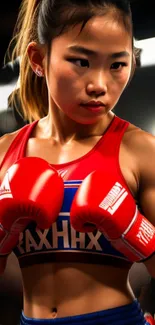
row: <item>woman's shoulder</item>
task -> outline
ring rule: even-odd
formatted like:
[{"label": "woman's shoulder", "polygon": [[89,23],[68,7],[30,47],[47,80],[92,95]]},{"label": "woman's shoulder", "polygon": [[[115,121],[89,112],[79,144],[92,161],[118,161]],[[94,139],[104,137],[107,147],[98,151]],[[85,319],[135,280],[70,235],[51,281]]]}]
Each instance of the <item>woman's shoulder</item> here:
[{"label": "woman's shoulder", "polygon": [[5,155],[13,141],[16,137],[19,131],[20,130],[17,130],[11,133],[7,133],[0,137],[0,164],[1,164]]},{"label": "woman's shoulder", "polygon": [[143,148],[143,152],[148,151],[153,148],[155,148],[155,136],[148,132],[138,127],[133,124],[129,123],[129,125],[124,135],[123,141],[127,146],[129,148],[136,151],[141,151]]},{"label": "woman's shoulder", "polygon": [[[9,149],[16,137],[18,138],[18,142],[25,136],[29,136],[29,134],[33,128],[33,124],[35,125],[35,123],[29,123],[28,123],[23,126],[12,132],[4,134],[4,135],[0,137],[0,167],[5,155]],[[16,142],[15,146],[15,148],[17,144]],[[19,137],[18,135],[19,133]]]},{"label": "woman's shoulder", "polygon": [[150,172],[152,170],[155,159],[155,136],[148,132],[132,124],[129,124],[129,126],[126,131],[123,138],[122,143],[123,147],[128,154],[134,161],[138,169],[138,174],[140,175],[145,173],[145,169],[148,173],[148,168],[150,168]]}]

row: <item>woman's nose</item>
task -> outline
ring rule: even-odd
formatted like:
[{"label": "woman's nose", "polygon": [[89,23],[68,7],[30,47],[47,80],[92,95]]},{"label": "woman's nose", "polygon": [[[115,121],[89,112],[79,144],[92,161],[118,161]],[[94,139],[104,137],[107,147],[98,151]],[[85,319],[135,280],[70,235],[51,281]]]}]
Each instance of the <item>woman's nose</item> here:
[{"label": "woman's nose", "polygon": [[92,76],[90,80],[87,85],[87,93],[90,94],[88,95],[93,94],[97,96],[102,94],[103,96],[107,91],[107,78],[104,72],[102,71],[101,73],[101,71],[97,73],[92,73]]}]

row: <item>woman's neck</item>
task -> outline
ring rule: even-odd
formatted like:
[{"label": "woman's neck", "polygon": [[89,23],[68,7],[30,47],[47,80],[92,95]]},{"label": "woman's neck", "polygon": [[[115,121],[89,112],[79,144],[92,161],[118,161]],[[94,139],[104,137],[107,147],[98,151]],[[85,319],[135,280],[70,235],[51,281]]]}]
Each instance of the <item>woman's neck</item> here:
[{"label": "woman's neck", "polygon": [[47,116],[39,121],[35,136],[42,138],[53,138],[58,142],[62,144],[68,143],[72,141],[73,140],[78,140],[90,137],[96,136],[100,136],[104,133],[115,116],[113,112],[110,111],[109,113],[105,115],[95,124],[83,124],[77,123],[74,121],[70,119],[65,115],[60,117],[59,114],[54,114],[50,111]]}]

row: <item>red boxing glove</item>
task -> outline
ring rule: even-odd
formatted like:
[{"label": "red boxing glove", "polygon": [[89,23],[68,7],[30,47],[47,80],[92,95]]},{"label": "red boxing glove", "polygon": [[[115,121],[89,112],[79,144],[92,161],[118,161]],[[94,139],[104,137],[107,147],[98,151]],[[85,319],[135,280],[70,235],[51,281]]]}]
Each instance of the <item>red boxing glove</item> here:
[{"label": "red boxing glove", "polygon": [[147,320],[148,325],[155,325],[155,321],[150,313],[145,313],[144,315],[146,322]]},{"label": "red boxing glove", "polygon": [[134,199],[131,194],[118,180],[117,175],[107,174],[106,171],[95,171],[87,176],[77,191],[73,200],[70,213],[71,223],[74,229],[81,232],[89,232],[93,231],[95,227],[104,234],[104,235],[116,249],[125,255],[131,261],[142,261],[154,253],[155,247],[155,228],[137,209]]},{"label": "red boxing glove", "polygon": [[21,159],[9,168],[4,178],[0,188],[0,255],[5,255],[9,254],[18,242],[20,232],[22,232],[30,222],[35,221],[38,227],[42,229],[49,228],[53,222],[55,222],[61,208],[63,200],[64,188],[63,181],[61,177],[55,169],[51,167],[49,163],[40,158],[34,157],[27,157]]}]

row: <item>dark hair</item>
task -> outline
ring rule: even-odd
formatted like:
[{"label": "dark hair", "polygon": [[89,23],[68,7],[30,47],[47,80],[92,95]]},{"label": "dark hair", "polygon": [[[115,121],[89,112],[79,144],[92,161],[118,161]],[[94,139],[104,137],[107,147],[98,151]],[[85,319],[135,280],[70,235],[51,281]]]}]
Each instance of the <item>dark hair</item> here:
[{"label": "dark hair", "polygon": [[88,20],[97,15],[100,16],[106,14],[110,10],[113,14],[114,20],[122,21],[127,31],[130,32],[132,38],[132,18],[129,1],[125,0],[64,0],[23,0],[21,5],[17,22],[15,28],[14,37],[13,39],[16,43],[13,53],[12,58],[20,57],[20,96],[24,117],[30,121],[40,118],[46,115],[48,111],[48,96],[45,78],[40,78],[32,71],[26,51],[29,42],[35,41],[41,44],[46,44],[50,53],[51,44],[54,38],[63,33],[72,26],[82,23],[81,31],[83,29]]},{"label": "dark hair", "polygon": [[93,17],[97,15],[104,15],[110,9],[115,12],[115,17],[118,19],[122,19],[125,27],[127,30],[131,29],[131,19],[127,19],[127,17],[131,17],[131,12],[130,7],[128,1],[124,0],[120,0],[116,1],[112,0],[86,0],[82,1],[76,0],[66,0],[68,1],[60,0],[51,1],[47,0],[42,0],[39,7],[38,14],[38,25],[37,23],[38,39],[39,43],[44,44],[51,44],[51,40],[66,31],[70,26],[74,26],[79,23],[83,22],[81,30],[82,30],[86,23]]}]

